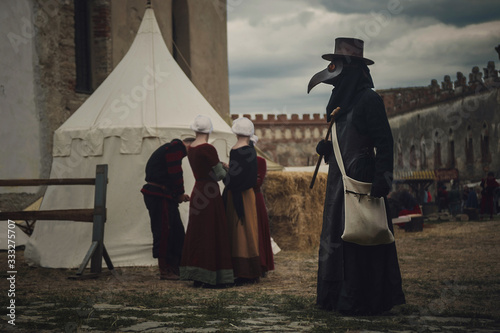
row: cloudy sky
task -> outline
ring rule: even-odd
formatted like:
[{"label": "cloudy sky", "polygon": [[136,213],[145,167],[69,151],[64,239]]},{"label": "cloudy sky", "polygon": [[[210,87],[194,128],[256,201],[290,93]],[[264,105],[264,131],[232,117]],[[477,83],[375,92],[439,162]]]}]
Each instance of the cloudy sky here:
[{"label": "cloudy sky", "polygon": [[228,18],[228,46],[231,113],[323,113],[332,87],[321,83],[307,95],[306,88],[312,75],[325,68],[328,63],[320,57],[324,53],[332,53],[335,37],[356,37],[365,40],[365,56],[376,62],[370,67],[376,89],[430,85],[431,78],[442,82],[445,74],[455,80],[457,70],[468,76],[473,66],[486,67],[487,61],[495,60],[496,68],[500,69],[499,57],[493,47],[500,44],[500,1],[496,0],[287,0],[227,0]]}]

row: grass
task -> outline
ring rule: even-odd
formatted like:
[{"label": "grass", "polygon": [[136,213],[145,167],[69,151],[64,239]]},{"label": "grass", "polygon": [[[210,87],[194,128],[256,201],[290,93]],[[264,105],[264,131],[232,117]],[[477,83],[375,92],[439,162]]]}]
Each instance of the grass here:
[{"label": "grass", "polygon": [[[406,232],[396,229],[396,240],[407,304],[395,308],[387,316],[346,318],[336,313],[317,309],[315,305],[316,287],[317,251],[291,252],[283,251],[276,256],[276,270],[258,284],[224,289],[200,289],[187,282],[159,281],[155,267],[121,267],[121,280],[106,275],[94,280],[67,280],[74,270],[31,268],[24,263],[21,249],[17,252],[18,273],[16,284],[17,328],[35,332],[46,330],[74,332],[78,329],[83,330],[119,331],[133,325],[148,322],[157,322],[169,328],[184,329],[212,328],[218,331],[251,330],[251,327],[284,327],[311,332],[341,332],[361,330],[385,331],[406,329],[411,330],[423,324],[418,320],[423,316],[443,317],[443,321],[432,325],[451,326],[458,325],[467,330],[482,328],[500,329],[500,268],[497,263],[500,243],[500,221],[488,222],[454,222],[427,224],[423,232]],[[6,292],[0,294],[0,304],[8,304]],[[461,317],[467,320],[458,323],[448,317]],[[0,265],[6,266],[6,255],[1,255]],[[0,331],[8,327],[5,322],[0,322]]]}]

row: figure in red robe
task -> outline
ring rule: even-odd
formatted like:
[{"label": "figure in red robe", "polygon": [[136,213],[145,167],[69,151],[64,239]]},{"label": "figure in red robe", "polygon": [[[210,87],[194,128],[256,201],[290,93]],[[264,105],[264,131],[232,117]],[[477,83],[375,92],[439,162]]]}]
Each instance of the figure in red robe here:
[{"label": "figure in red robe", "polygon": [[153,241],[152,255],[157,258],[160,272],[160,279],[179,280],[179,267],[185,234],[184,229],[179,213],[178,204],[189,200],[189,196],[184,193],[183,173],[181,163],[186,154],[186,148],[192,140],[186,140],[182,141],[175,139],[163,145],[153,152],[146,165],[146,183],[141,190],[145,204],[149,212]]}]

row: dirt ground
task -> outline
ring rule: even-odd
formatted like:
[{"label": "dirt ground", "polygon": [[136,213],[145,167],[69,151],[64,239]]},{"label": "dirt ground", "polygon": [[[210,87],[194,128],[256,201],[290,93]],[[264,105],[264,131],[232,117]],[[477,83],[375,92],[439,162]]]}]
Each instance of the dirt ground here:
[{"label": "dirt ground", "polygon": [[[497,263],[500,252],[500,221],[491,222],[452,222],[426,225],[423,232],[406,232],[402,229],[396,228],[395,235],[404,286],[410,293],[409,303],[419,304],[422,300],[416,294],[411,297],[418,285],[411,282],[426,281],[430,282],[437,281],[481,281],[496,284],[500,283],[500,267]],[[88,280],[72,280],[67,278],[75,275],[76,270],[62,269],[49,269],[37,267],[30,267],[24,262],[23,251],[18,249],[17,254],[18,275],[17,286],[19,290],[33,296],[50,292],[60,293],[66,290],[100,289],[112,284],[112,290],[121,291],[146,289],[151,291],[156,288],[181,289],[190,287],[190,282],[174,281],[159,281],[157,267],[121,267],[116,269],[120,273],[119,280],[110,275]],[[239,287],[247,291],[261,290],[271,293],[291,293],[303,296],[314,296],[316,291],[317,249],[309,251],[297,252],[282,251],[275,256],[276,269],[258,284]],[[0,267],[7,267],[5,251],[0,257]]]},{"label": "dirt ground", "polygon": [[[30,298],[37,297],[42,298],[49,293],[62,294],[73,291],[92,290],[108,290],[113,292],[142,291],[182,290],[192,288],[192,282],[182,281],[171,281],[159,280],[158,267],[116,267],[117,276],[110,275],[104,263],[103,269],[104,275],[94,279],[71,279],[76,276],[76,269],[51,269],[29,266],[24,262],[24,250],[18,250],[16,254],[18,269],[17,288],[23,293],[30,294]],[[267,277],[261,279],[260,283],[237,287],[240,291],[251,292],[262,292],[280,294],[287,293],[305,297],[314,295],[317,264],[317,253],[294,252],[282,251],[275,256],[276,270],[269,273]],[[0,261],[0,267],[7,267],[6,256],[3,252]]]}]

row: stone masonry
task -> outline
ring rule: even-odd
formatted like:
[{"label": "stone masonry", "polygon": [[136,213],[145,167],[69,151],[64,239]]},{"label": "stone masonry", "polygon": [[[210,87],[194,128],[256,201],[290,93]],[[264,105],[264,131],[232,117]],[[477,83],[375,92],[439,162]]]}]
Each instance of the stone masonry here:
[{"label": "stone masonry", "polygon": [[[242,115],[251,119],[255,127],[255,133],[259,138],[258,146],[261,150],[270,155],[271,158],[278,163],[285,166],[302,166],[315,165],[317,158],[316,154],[314,150],[316,143],[325,137],[327,129],[325,116],[318,114],[309,115],[305,114],[300,116],[296,114],[288,115],[284,114],[275,116],[271,114],[265,117],[261,113],[252,117],[249,115]],[[239,118],[239,115],[232,115],[233,119]]]},{"label": "stone masonry", "polygon": [[[395,172],[458,168],[461,180],[475,180],[483,178],[486,171],[493,171],[500,177],[500,159],[494,157],[500,155],[500,82],[494,62],[490,61],[481,73],[478,66],[473,67],[467,81],[465,76],[459,72],[454,82],[447,74],[440,85],[434,79],[428,87],[415,87],[381,90],[377,91],[383,98],[393,133],[395,144],[394,148]],[[244,115],[232,114],[233,119],[243,116],[249,118],[254,122],[256,134],[259,138],[258,147],[277,162],[285,166],[301,166],[314,165],[318,159],[315,150],[317,142],[324,138],[327,128],[325,115],[270,114]]]}]

